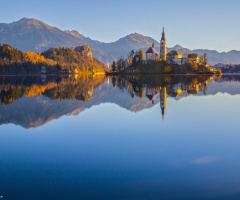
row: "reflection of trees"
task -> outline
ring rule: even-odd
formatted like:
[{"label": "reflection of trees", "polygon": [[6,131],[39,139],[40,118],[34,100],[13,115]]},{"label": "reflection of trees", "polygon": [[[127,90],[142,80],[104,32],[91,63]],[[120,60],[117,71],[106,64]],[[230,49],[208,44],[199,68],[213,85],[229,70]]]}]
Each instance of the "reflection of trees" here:
[{"label": "reflection of trees", "polygon": [[57,85],[57,83],[53,82],[53,77],[50,77],[48,82],[42,82],[42,81],[41,77],[33,77],[13,76],[11,77],[1,77],[0,80],[0,98],[1,104],[8,104],[24,96],[33,96],[39,94],[40,94],[46,90],[47,88],[51,88]]},{"label": "reflection of trees", "polygon": [[112,78],[112,84],[114,88],[116,85],[116,77],[114,75]]},{"label": "reflection of trees", "polygon": [[207,88],[207,84],[214,78],[210,76],[169,76],[147,75],[142,76],[138,75],[137,76],[117,77],[113,77],[115,81],[111,81],[122,91],[127,91],[131,97],[138,97],[143,100],[144,94],[153,104],[157,96],[160,96],[160,105],[162,112],[163,117],[165,113],[167,95],[175,98],[179,98],[183,96],[187,96],[191,94],[197,95],[201,91],[205,96]]},{"label": "reflection of trees", "polygon": [[98,75],[95,76],[91,75],[83,75],[77,77],[73,76],[67,77],[60,77],[54,76],[44,77],[44,82],[42,77],[38,76],[32,77],[2,77],[0,80],[0,96],[1,104],[8,104],[24,96],[33,96],[41,94],[46,96],[52,99],[64,100],[65,99],[76,99],[82,101],[88,101],[91,99],[93,90],[95,88],[104,82],[104,75]]},{"label": "reflection of trees", "polygon": [[240,76],[238,75],[222,75],[221,78],[217,78],[217,81],[224,81],[227,82],[225,81],[232,82],[240,82]]},{"label": "reflection of trees", "polygon": [[[212,76],[162,76],[144,75],[142,76],[114,77],[112,79],[113,86],[117,86],[120,90],[125,91],[127,91],[132,97],[136,96],[142,99],[146,90],[147,94],[150,90],[153,91],[159,91],[160,88],[166,87],[167,89],[167,93],[169,96],[176,97],[183,94],[184,93],[185,95],[192,94],[196,94],[199,92],[203,92],[203,94],[206,94],[207,84],[212,80]],[[149,98],[153,94],[157,92],[152,92],[154,93],[148,94]]]}]

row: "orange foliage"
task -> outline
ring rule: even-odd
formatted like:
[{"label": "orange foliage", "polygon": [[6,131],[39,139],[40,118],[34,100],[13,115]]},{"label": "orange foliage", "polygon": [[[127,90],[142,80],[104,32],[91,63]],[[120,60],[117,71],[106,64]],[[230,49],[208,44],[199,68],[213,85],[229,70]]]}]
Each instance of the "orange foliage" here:
[{"label": "orange foliage", "polygon": [[37,54],[33,52],[25,52],[24,55],[24,57],[27,62],[31,62],[33,64],[42,63],[48,65],[54,65],[57,63],[52,60],[44,58],[45,57],[40,54]]}]

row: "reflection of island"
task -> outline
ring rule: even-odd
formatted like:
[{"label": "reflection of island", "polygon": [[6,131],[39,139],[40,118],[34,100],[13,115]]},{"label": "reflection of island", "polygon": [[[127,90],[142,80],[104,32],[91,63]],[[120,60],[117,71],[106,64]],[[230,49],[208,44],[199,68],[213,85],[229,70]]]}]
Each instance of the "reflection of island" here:
[{"label": "reflection of island", "polygon": [[166,87],[162,87],[158,88],[159,89],[147,87],[146,90],[146,96],[152,103],[153,105],[155,101],[155,100],[158,96],[159,94],[160,96],[160,105],[162,112],[162,117],[164,118],[165,111],[167,99],[167,96]]},{"label": "reflection of island", "polygon": [[0,98],[1,104],[8,104],[24,96],[30,97],[38,95],[42,95],[50,98],[51,99],[63,100],[68,99],[75,99],[81,101],[89,101],[91,98],[93,90],[104,82],[104,75],[92,76],[94,75],[84,75],[80,76],[76,75],[74,76],[47,76],[49,77],[43,76],[25,76],[27,77],[19,76],[8,76],[0,78]]},{"label": "reflection of island", "polygon": [[152,77],[148,76],[138,77],[129,77],[125,78],[117,77],[91,76],[77,77],[62,77],[49,76],[45,77],[0,77],[0,98],[1,102],[0,111],[0,124],[13,123],[27,128],[38,127],[64,115],[76,115],[93,106],[108,102],[116,104],[123,108],[133,112],[138,112],[151,107],[158,103],[163,117],[166,111],[167,98],[173,98],[178,100],[189,95],[202,95],[215,94],[221,92],[227,92],[230,94],[240,94],[240,81],[240,76],[224,76],[215,78],[208,76],[164,76]]},{"label": "reflection of island", "polygon": [[[134,97],[135,96],[143,99],[143,94],[154,104],[158,96],[160,97],[160,105],[162,112],[162,117],[164,118],[165,111],[167,103],[167,96],[174,97],[172,98],[179,99],[185,97],[192,94],[196,95],[200,92],[206,95],[207,86],[210,81],[215,78],[212,76],[161,76],[146,75],[137,77],[139,76],[116,77],[113,78],[113,85],[116,85],[119,89],[124,90],[124,89],[129,92],[130,96]],[[218,79],[215,77],[216,81]]]}]

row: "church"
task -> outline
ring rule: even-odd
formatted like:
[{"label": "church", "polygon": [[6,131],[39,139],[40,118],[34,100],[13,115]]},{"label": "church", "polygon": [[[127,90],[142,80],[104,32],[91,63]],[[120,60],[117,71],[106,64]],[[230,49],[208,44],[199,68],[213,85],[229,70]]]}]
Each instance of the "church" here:
[{"label": "church", "polygon": [[166,61],[167,64],[172,64],[183,65],[187,63],[196,64],[200,63],[199,62],[199,55],[194,53],[188,54],[187,57],[183,57],[183,56],[179,51],[173,50],[169,52],[167,52],[167,41],[165,35],[164,27],[163,26],[162,36],[160,42],[160,52],[158,53],[156,49],[154,43],[146,52],[146,63],[148,63],[152,61],[156,61],[159,57],[162,61]]},{"label": "church", "polygon": [[147,61],[156,60],[157,57],[161,57],[159,58],[164,61],[166,61],[167,57],[167,41],[165,35],[164,27],[163,26],[162,36],[160,42],[160,56],[159,55],[156,49],[155,50],[155,46],[153,43],[152,47],[151,47],[145,52],[146,54],[146,59]]}]

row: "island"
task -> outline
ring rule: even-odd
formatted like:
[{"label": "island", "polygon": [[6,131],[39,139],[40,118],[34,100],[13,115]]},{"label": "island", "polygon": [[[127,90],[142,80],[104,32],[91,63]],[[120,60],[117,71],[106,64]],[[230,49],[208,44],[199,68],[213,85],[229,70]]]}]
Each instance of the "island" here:
[{"label": "island", "polygon": [[141,74],[213,74],[218,73],[216,74],[221,74],[220,68],[213,67],[208,64],[208,60],[206,52],[201,56],[195,53],[186,53],[185,52],[183,56],[179,51],[175,50],[168,52],[167,49],[167,40],[166,40],[164,28],[163,27],[162,37],[160,41],[160,53],[155,48],[154,42],[150,48],[145,52],[142,48],[138,51],[134,52],[133,50],[126,56],[119,59],[115,62],[113,60],[112,67],[112,71],[108,74],[126,74],[130,75]]},{"label": "island", "polygon": [[61,47],[51,48],[41,53],[36,53],[28,51],[27,52],[23,52],[6,44],[0,45],[0,75],[11,75],[34,74],[94,74],[121,75],[152,74],[221,74],[221,69],[215,66],[213,67],[208,64],[208,60],[206,52],[200,56],[195,53],[185,53],[183,54],[177,50],[167,51],[167,41],[165,36],[165,32],[163,27],[162,37],[160,41],[160,52],[156,51],[154,42],[144,53],[143,47],[134,53],[133,49],[127,56],[119,58],[117,61],[113,61],[111,68],[93,57],[91,48],[87,45],[77,44],[75,48],[69,48]]}]

